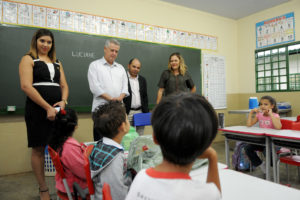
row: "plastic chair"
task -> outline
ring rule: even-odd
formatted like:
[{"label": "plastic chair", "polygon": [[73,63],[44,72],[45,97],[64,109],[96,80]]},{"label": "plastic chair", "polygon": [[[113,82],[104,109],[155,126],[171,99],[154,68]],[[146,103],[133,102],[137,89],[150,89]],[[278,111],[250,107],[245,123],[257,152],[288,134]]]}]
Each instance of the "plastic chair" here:
[{"label": "plastic chair", "polygon": [[90,145],[86,147],[84,146],[82,146],[84,153],[84,169],[86,177],[88,188],[84,189],[79,186],[76,182],[74,184],[73,182],[73,187],[75,200],[78,200],[78,193],[81,200],[87,199],[94,200],[94,195],[95,193],[93,181],[92,182],[90,168],[89,157],[94,147],[94,145]]},{"label": "plastic chair", "polygon": [[288,185],[289,183],[289,174],[288,165],[292,165],[297,166],[298,170],[298,177],[300,181],[300,162],[299,160],[295,160],[295,156],[291,154],[292,155],[280,157],[278,162],[277,163],[277,178],[276,182],[279,183],[280,181],[280,175],[279,171],[280,163],[285,163],[286,165],[287,181]]},{"label": "plastic chair", "polygon": [[103,200],[112,200],[110,188],[109,184],[105,183],[104,182],[102,190]]},{"label": "plastic chair", "polygon": [[281,130],[282,129],[286,129],[295,130],[300,130],[300,115],[298,116],[297,117],[296,121],[288,120],[284,119],[280,119],[282,126]]},{"label": "plastic chair", "polygon": [[[90,167],[89,157],[92,152],[94,145],[88,145],[84,150],[84,166],[86,177],[88,188],[88,192],[84,191],[77,183],[74,183],[73,185],[75,196],[75,200],[77,200],[77,191],[82,199],[86,199],[86,197],[89,193],[90,200],[95,200],[94,194],[95,194],[94,186],[93,182],[91,178]],[[109,184],[105,183],[104,183],[102,188],[103,200],[112,200],[110,188]]]},{"label": "plastic chair", "polygon": [[89,157],[94,147],[94,145],[90,145],[86,147],[84,151],[84,168],[87,182],[90,198],[92,200],[94,200],[95,189],[94,188],[94,184],[91,178],[91,174],[90,167]]},{"label": "plastic chair", "polygon": [[[291,165],[297,166],[298,167],[298,171],[299,181],[300,179],[300,162],[293,159],[293,153],[289,151],[288,155],[285,154],[278,159],[276,168],[277,172],[277,178],[276,182],[279,183],[280,181],[280,170],[279,172],[280,163],[284,163],[286,164],[286,168],[288,181],[289,184],[289,177],[288,164]],[[296,121],[287,120],[283,119],[280,119],[282,125],[282,129],[299,130],[300,130],[300,115],[298,115]]]},{"label": "plastic chair", "polygon": [[48,145],[48,151],[49,153],[55,168],[58,174],[62,179],[64,186],[66,190],[66,195],[63,193],[59,191],[57,191],[57,196],[63,200],[72,200],[72,196],[68,185],[66,179],[66,177],[64,173],[63,167],[60,160],[58,153],[54,150]]},{"label": "plastic chair", "polygon": [[151,114],[150,112],[148,113],[138,113],[133,115],[133,125],[136,126],[144,126],[151,125]]}]

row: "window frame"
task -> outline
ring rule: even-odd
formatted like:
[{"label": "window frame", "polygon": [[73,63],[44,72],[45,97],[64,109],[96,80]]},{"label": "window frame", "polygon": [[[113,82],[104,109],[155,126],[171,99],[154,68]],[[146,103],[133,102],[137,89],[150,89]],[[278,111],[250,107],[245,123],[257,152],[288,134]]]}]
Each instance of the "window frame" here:
[{"label": "window frame", "polygon": [[[296,42],[293,42],[284,44],[255,50],[255,73],[256,91],[257,93],[266,92],[287,92],[300,91],[300,73],[296,73],[290,74],[289,71],[289,55],[295,54],[300,54],[300,49],[290,50],[289,52],[289,46],[300,44],[300,40]],[[294,75],[294,79],[292,78]]]}]

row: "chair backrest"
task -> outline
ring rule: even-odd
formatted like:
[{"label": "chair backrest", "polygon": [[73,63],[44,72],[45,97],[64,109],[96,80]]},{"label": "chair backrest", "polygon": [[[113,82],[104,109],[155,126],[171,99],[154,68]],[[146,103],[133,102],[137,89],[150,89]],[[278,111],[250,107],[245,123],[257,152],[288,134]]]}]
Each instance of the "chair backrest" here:
[{"label": "chair backrest", "polygon": [[90,145],[86,147],[84,151],[84,168],[87,182],[88,188],[90,195],[91,199],[94,199],[94,195],[95,193],[93,181],[92,182],[91,175],[90,166],[89,157],[94,147],[94,145]]},{"label": "chair backrest", "polygon": [[73,199],[68,185],[66,179],[66,178],[62,164],[60,160],[59,154],[53,149],[48,145],[48,151],[52,160],[53,163],[56,170],[56,171],[62,179],[67,195],[68,199],[71,200]]},{"label": "chair backrest", "polygon": [[281,130],[282,129],[286,129],[295,130],[300,130],[300,121],[298,121],[299,119],[299,115],[297,118],[297,121],[293,121],[284,119],[280,119],[282,126]]},{"label": "chair backrest", "polygon": [[104,182],[102,190],[103,200],[112,200],[110,188],[109,184],[105,183]]},{"label": "chair backrest", "polygon": [[151,125],[151,114],[150,112],[148,113],[138,113],[133,115],[133,125],[136,126],[144,126]]},{"label": "chair backrest", "polygon": [[62,179],[65,179],[65,176],[62,164],[61,163],[58,153],[48,145],[48,151],[52,160],[53,163],[56,171]]}]

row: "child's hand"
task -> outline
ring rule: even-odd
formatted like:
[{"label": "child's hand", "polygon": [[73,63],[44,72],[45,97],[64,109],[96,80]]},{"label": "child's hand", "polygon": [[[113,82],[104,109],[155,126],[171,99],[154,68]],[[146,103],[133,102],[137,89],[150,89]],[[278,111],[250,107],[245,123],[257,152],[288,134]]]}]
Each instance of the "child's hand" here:
[{"label": "child's hand", "polygon": [[259,109],[257,108],[252,109],[250,112],[253,113],[258,113],[259,111]]},{"label": "child's hand", "polygon": [[266,111],[265,114],[265,115],[270,116],[272,116],[272,109],[270,109]]},{"label": "child's hand", "polygon": [[211,146],[207,148],[203,153],[203,154],[198,157],[200,159],[206,158],[210,159],[214,159],[217,158],[217,154],[215,150],[211,147]]}]

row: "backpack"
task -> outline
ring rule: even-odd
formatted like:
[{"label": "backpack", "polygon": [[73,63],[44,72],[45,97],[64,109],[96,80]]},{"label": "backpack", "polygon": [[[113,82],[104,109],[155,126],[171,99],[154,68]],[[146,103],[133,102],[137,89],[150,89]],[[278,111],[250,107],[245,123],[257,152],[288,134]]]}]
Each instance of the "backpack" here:
[{"label": "backpack", "polygon": [[[127,167],[127,168],[131,170],[132,174],[134,175],[142,169],[151,168],[149,167],[154,167],[161,163],[163,159],[160,147],[153,142],[153,138],[152,135],[142,135],[133,140],[131,143],[128,154]],[[197,159],[194,163],[192,167],[193,170],[203,166],[207,164],[209,160],[205,159]]]},{"label": "backpack", "polygon": [[240,171],[249,171],[250,169],[250,161],[248,157],[245,152],[245,147],[247,144],[248,143],[237,142],[235,147],[234,152],[232,156],[232,165],[235,170]]},{"label": "backpack", "polygon": [[160,147],[153,142],[152,135],[142,135],[133,140],[131,143],[128,154],[127,167],[129,169],[133,169],[136,173],[143,169],[156,166],[157,165],[162,162],[162,155],[160,149]]}]

